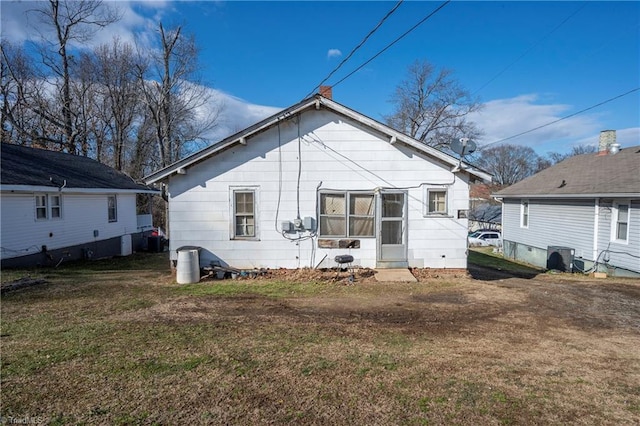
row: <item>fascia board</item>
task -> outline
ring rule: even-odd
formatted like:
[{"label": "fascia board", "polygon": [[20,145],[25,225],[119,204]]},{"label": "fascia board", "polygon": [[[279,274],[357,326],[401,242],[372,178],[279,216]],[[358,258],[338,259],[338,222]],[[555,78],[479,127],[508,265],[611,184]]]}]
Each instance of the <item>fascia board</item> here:
[{"label": "fascia board", "polygon": [[582,194],[528,194],[510,194],[506,195],[500,194],[492,194],[491,197],[498,199],[522,198],[535,199],[559,199],[568,198],[572,199],[599,198],[640,198],[640,193],[604,193]]},{"label": "fascia board", "polygon": [[160,190],[149,189],[145,190],[109,188],[75,188],[67,187],[60,189],[59,187],[27,185],[0,185],[0,192],[25,193],[44,192],[51,193],[55,192],[71,194],[108,194],[121,193],[144,194],[142,193],[151,194],[161,194]]}]

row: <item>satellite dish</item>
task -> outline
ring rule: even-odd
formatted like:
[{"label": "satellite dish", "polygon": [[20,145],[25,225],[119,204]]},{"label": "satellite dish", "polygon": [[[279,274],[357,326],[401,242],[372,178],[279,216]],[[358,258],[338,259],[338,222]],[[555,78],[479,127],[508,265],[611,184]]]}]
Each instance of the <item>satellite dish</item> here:
[{"label": "satellite dish", "polygon": [[468,154],[471,154],[476,151],[477,147],[476,143],[472,141],[468,138],[462,138],[451,141],[450,146],[449,146],[452,151],[460,155],[461,158]]}]

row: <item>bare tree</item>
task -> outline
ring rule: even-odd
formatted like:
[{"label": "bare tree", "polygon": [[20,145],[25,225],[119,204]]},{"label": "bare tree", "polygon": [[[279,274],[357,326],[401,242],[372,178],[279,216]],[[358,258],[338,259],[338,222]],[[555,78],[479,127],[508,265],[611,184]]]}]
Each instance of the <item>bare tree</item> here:
[{"label": "bare tree", "polygon": [[565,154],[554,152],[548,153],[547,156],[551,165],[556,164],[566,159],[577,155],[588,154],[597,152],[597,147],[590,145],[580,145],[572,147],[570,152]]},{"label": "bare tree", "polygon": [[453,77],[452,71],[446,69],[436,70],[433,65],[425,61],[417,61],[408,67],[406,77],[396,88],[395,92],[390,101],[395,105],[395,110],[391,115],[385,116],[386,123],[396,129],[404,132],[430,146],[439,147],[447,146],[452,140],[462,137],[476,139],[481,133],[473,122],[468,121],[468,114],[480,110],[481,104],[470,95]]},{"label": "bare tree", "polygon": [[2,141],[25,145],[32,145],[51,148],[50,143],[56,140],[50,137],[51,123],[56,121],[54,115],[50,112],[52,107],[46,83],[23,48],[15,46],[3,40],[1,46],[2,59],[0,68],[2,103]]},{"label": "bare tree", "polygon": [[186,152],[187,144],[203,139],[205,133],[216,125],[218,114],[216,109],[206,110],[212,106],[211,92],[204,86],[199,83],[198,72],[198,48],[194,38],[183,33],[181,26],[166,31],[161,23],[158,29],[160,48],[151,58],[147,64],[138,66],[139,77],[147,111],[147,121],[153,123],[155,143],[158,149],[159,159],[157,166],[164,167],[181,158]]},{"label": "bare tree", "polygon": [[[57,102],[52,102],[47,112],[41,110],[37,111],[50,125],[48,138],[60,144],[60,149],[76,154],[88,152],[85,142],[84,127],[77,124],[83,123],[79,118],[82,114],[75,108],[77,104],[73,98],[72,77],[76,64],[72,52],[73,45],[86,43],[92,36],[96,28],[104,27],[120,19],[114,9],[97,0],[76,1],[70,0],[50,0],[30,12],[38,16],[38,28],[41,32],[40,56],[43,68],[41,77],[46,78],[52,89],[53,96],[57,98]],[[49,36],[48,30],[53,31],[54,37]]]},{"label": "bare tree", "polygon": [[96,99],[101,105],[99,114],[105,126],[105,133],[102,139],[97,141],[96,150],[98,159],[103,158],[106,150],[110,152],[109,158],[113,167],[122,171],[133,172],[129,166],[131,162],[126,160],[138,150],[135,146],[136,138],[135,122],[140,120],[140,109],[138,105],[140,98],[140,87],[136,72],[139,60],[133,47],[116,37],[110,45],[105,44],[95,49],[96,65],[96,71],[100,85],[100,93]]},{"label": "bare tree", "polygon": [[481,150],[478,156],[477,165],[483,169],[493,175],[493,182],[501,186],[506,186],[511,185],[539,171],[540,161],[540,157],[532,148],[523,146],[504,144]]}]

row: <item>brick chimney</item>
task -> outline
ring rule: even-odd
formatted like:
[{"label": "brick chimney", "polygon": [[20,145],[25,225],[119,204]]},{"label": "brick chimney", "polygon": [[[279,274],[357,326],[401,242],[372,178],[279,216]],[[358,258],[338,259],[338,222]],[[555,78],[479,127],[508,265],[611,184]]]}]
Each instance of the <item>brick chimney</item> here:
[{"label": "brick chimney", "polygon": [[320,86],[319,90],[319,94],[325,97],[325,98],[332,99],[332,86]]},{"label": "brick chimney", "polygon": [[600,132],[599,143],[599,154],[603,155],[608,153],[610,147],[616,144],[616,130],[604,130]]}]

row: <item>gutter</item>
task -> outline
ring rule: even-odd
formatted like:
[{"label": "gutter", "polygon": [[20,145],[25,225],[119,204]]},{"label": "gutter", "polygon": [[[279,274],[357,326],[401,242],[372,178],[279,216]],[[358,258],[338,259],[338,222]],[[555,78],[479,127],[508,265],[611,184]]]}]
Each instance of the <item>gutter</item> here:
[{"label": "gutter", "polygon": [[568,199],[566,198],[575,199],[598,198],[640,198],[640,193],[587,193],[585,194],[507,194],[491,194],[492,197],[498,200],[513,198],[545,199]]},{"label": "gutter", "polygon": [[160,194],[160,190],[148,189],[133,189],[111,188],[74,188],[66,187],[60,188],[56,186],[21,185],[0,185],[0,191],[4,193],[6,192],[17,193],[51,192],[57,192],[71,194],[106,194],[121,193],[144,194]]}]

